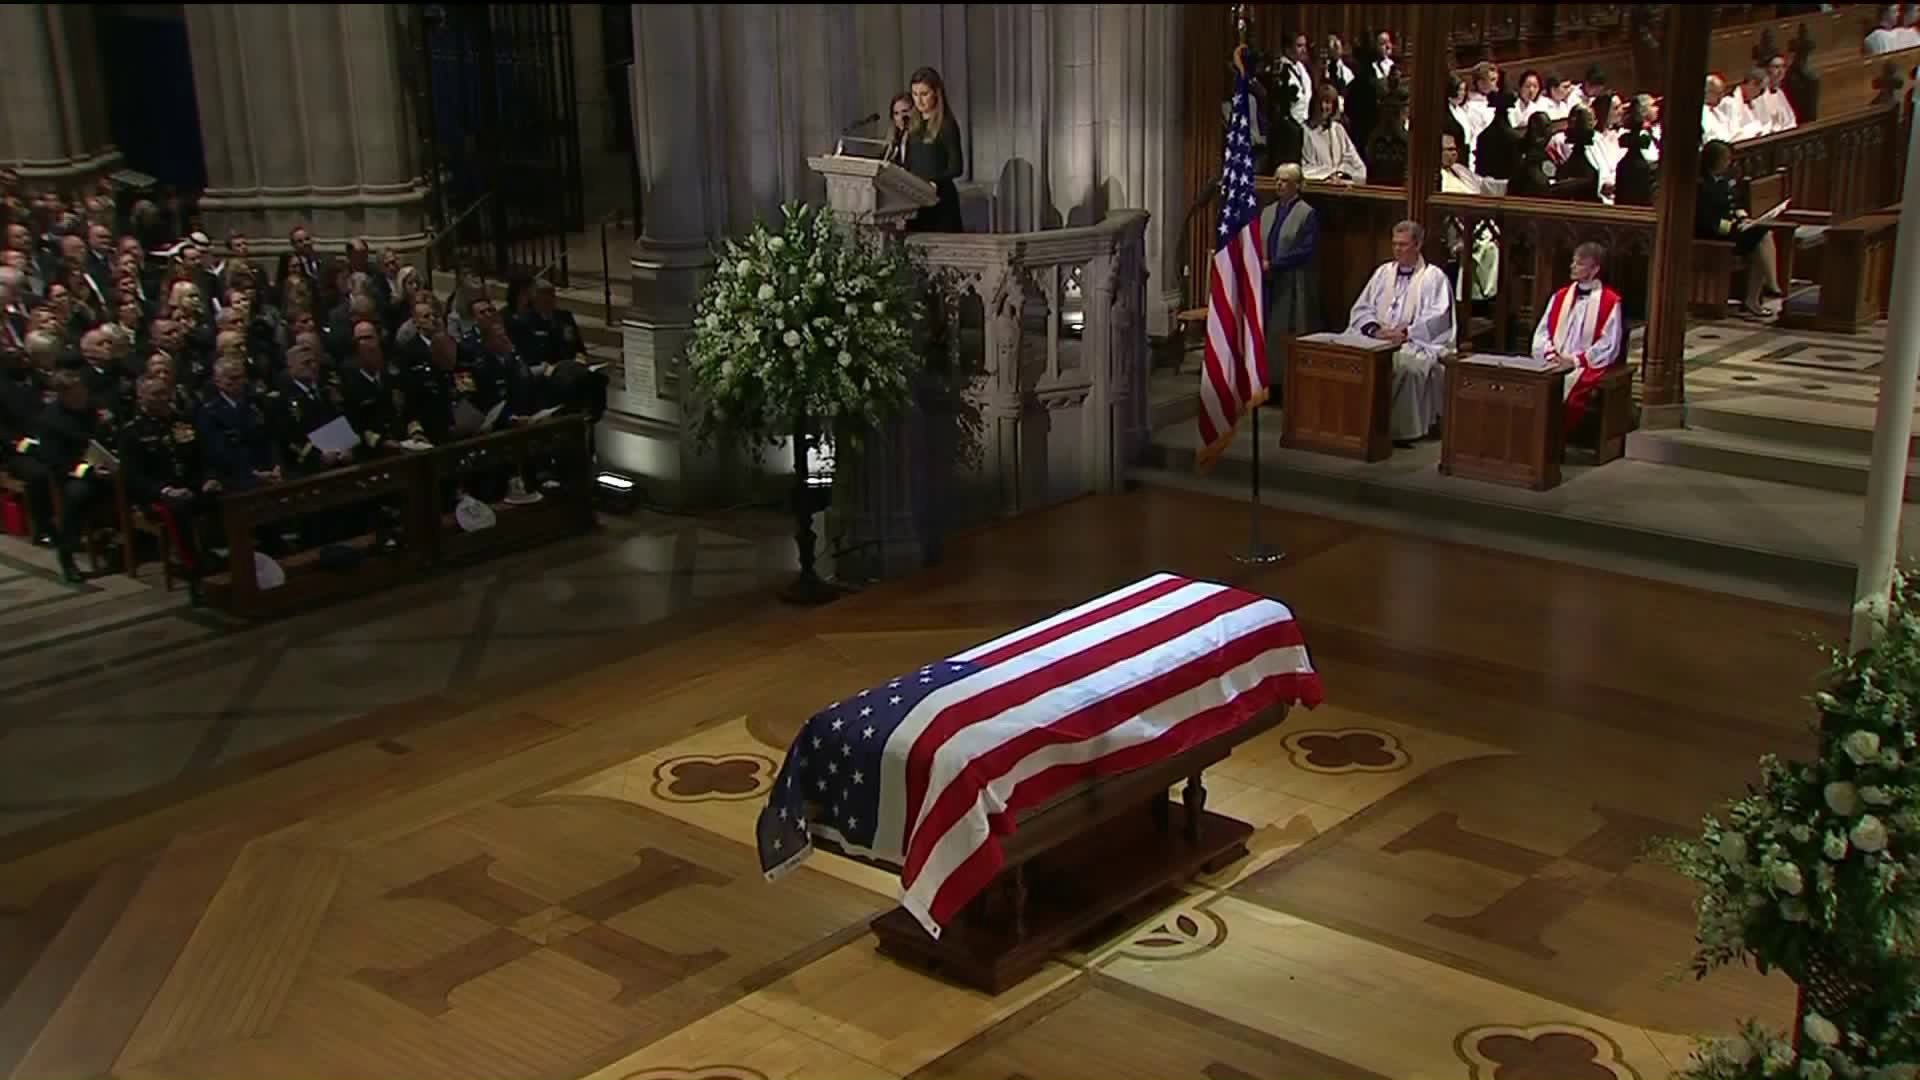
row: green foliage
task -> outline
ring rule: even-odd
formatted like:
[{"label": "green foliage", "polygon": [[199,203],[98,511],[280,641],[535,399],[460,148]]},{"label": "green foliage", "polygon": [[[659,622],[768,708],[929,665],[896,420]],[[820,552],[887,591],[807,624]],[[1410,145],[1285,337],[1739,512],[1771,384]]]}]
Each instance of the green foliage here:
[{"label": "green foliage", "polygon": [[694,395],[702,404],[694,428],[704,444],[722,438],[743,442],[757,457],[765,447],[791,435],[803,416],[819,431],[857,431],[877,427],[909,403],[914,377],[925,365],[913,332],[923,316],[911,264],[898,245],[866,242],[842,229],[827,210],[796,203],[785,206],[777,230],[759,222],[743,242],[728,241],[716,272],[700,298],[686,367]]},{"label": "green foliage", "polygon": [[1810,1012],[1805,1022],[1835,1036],[1832,1043],[1802,1037],[1797,1058],[1781,1073],[1766,1067],[1775,1043],[1752,1041],[1755,1028],[1748,1024],[1749,1055],[1705,1048],[1687,1075],[1708,1080],[1793,1074],[1812,1080],[1879,1075],[1894,1067],[1880,1063],[1920,1061],[1920,1033],[1914,1020],[1920,1000],[1920,748],[1916,740],[1915,703],[1920,700],[1920,621],[1915,598],[1903,576],[1897,579],[1884,635],[1873,647],[1853,656],[1829,647],[1828,688],[1814,695],[1818,755],[1804,763],[1762,758],[1759,784],[1705,819],[1698,837],[1658,841],[1653,854],[1699,885],[1694,973],[1701,976],[1724,964],[1751,962],[1763,973],[1777,968],[1808,989],[1828,1015]]}]

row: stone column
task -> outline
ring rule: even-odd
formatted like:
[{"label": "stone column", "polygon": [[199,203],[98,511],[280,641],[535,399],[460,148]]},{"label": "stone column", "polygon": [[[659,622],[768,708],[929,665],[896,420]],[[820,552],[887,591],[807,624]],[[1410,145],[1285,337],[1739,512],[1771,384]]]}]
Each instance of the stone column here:
[{"label": "stone column", "polygon": [[213,234],[237,227],[251,236],[256,257],[286,250],[286,235],[295,224],[307,224],[323,248],[334,249],[355,236],[365,236],[375,248],[421,249],[426,243],[423,219],[425,189],[415,164],[415,130],[402,65],[416,62],[407,52],[396,6],[349,4],[296,5],[194,4],[185,8],[210,183],[200,202]]},{"label": "stone column", "polygon": [[752,67],[756,58],[736,57],[732,63],[712,64],[709,59],[721,54],[721,14],[711,5],[634,5],[635,58],[633,95],[636,150],[641,185],[642,229],[630,259],[633,302],[623,322],[624,384],[611,388],[609,416],[598,428],[603,463],[636,477],[655,499],[691,502],[711,473],[711,464],[696,456],[683,407],[680,372],[699,292],[715,265],[711,247],[722,233],[730,194],[724,167],[728,135],[716,104],[725,101],[723,85]]},{"label": "stone column", "polygon": [[1686,328],[1696,194],[1698,185],[1704,81],[1714,14],[1711,6],[1680,4],[1668,8],[1664,41],[1669,92],[1661,110],[1664,127],[1659,189],[1656,198],[1656,229],[1649,288],[1650,301],[1642,370],[1644,392],[1643,425],[1650,428],[1679,427],[1684,417],[1684,337]]},{"label": "stone column", "polygon": [[0,41],[6,41],[7,86],[0,98],[0,163],[17,170],[24,181],[69,186],[117,167],[122,155],[112,143],[96,44],[91,4],[0,4]]}]

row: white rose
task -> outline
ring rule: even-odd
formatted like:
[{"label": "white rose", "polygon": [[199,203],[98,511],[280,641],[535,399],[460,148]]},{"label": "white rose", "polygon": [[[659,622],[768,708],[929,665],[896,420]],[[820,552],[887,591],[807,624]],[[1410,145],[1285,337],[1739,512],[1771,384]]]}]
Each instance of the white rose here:
[{"label": "white rose", "polygon": [[1811,840],[1812,834],[1811,828],[1803,824],[1793,825],[1789,830],[1789,834],[1796,843],[1805,844]]},{"label": "white rose", "polygon": [[1840,1039],[1840,1033],[1836,1025],[1817,1013],[1808,1012],[1801,1027],[1808,1038],[1823,1046],[1836,1046]]},{"label": "white rose", "polygon": [[1870,805],[1877,806],[1884,806],[1890,804],[1893,799],[1893,795],[1885,789],[1877,786],[1869,786],[1861,789],[1859,793],[1861,800]]},{"label": "white rose", "polygon": [[1790,898],[1780,902],[1779,909],[1782,917],[1791,923],[1802,923],[1808,921],[1809,915],[1809,910],[1804,902],[1796,898]]},{"label": "white rose", "polygon": [[1842,741],[1842,748],[1855,765],[1864,765],[1874,762],[1880,755],[1880,739],[1876,733],[1864,730],[1857,730],[1848,734]]},{"label": "white rose", "polygon": [[811,284],[815,286],[821,286],[825,284],[826,280],[825,273],[817,272],[812,275]]},{"label": "white rose", "polygon": [[756,295],[758,300],[763,301],[768,301],[772,299],[774,295],[774,288],[769,284],[762,284],[759,288]]},{"label": "white rose", "polygon": [[719,372],[722,379],[730,379],[734,372],[734,366],[732,360],[724,360],[720,366]]},{"label": "white rose", "polygon": [[845,305],[845,312],[848,317],[854,317],[858,315],[858,305],[854,303],[850,302]]},{"label": "white rose", "polygon": [[1823,854],[1830,860],[1838,862],[1846,857],[1848,850],[1848,843],[1846,837],[1838,833],[1828,833],[1824,839],[1823,844]]},{"label": "white rose", "polygon": [[885,303],[882,301],[875,301],[872,305],[872,310],[875,315],[881,315],[885,313]]},{"label": "white rose", "polygon": [[1865,815],[1855,825],[1848,836],[1855,847],[1862,851],[1872,853],[1884,850],[1887,846],[1888,838],[1887,830],[1880,820],[1872,815]]},{"label": "white rose", "polygon": [[800,346],[801,338],[797,331],[789,330],[783,335],[782,340],[784,344],[790,348],[794,348]]},{"label": "white rose", "polygon": [[1879,758],[1879,764],[1883,767],[1889,769],[1895,769],[1900,767],[1902,760],[1898,752],[1890,748],[1882,751]]},{"label": "white rose", "polygon": [[1801,1061],[1799,1070],[1802,1080],[1831,1080],[1833,1073],[1832,1067],[1822,1060],[1808,1058]]},{"label": "white rose", "polygon": [[1804,891],[1804,878],[1798,866],[1790,862],[1775,863],[1771,871],[1771,879],[1775,888],[1789,896],[1798,896]]},{"label": "white rose", "polygon": [[1857,809],[1857,792],[1853,784],[1842,781],[1827,783],[1823,790],[1823,795],[1826,803],[1833,812],[1844,817],[1853,815]]},{"label": "white rose", "polygon": [[1717,847],[1719,855],[1726,861],[1733,864],[1743,864],[1746,860],[1748,852],[1747,844],[1744,836],[1736,833],[1725,834]]},{"label": "white rose", "polygon": [[1735,1066],[1745,1066],[1755,1057],[1755,1049],[1745,1037],[1734,1037],[1720,1042],[1719,1055],[1722,1059]]},{"label": "white rose", "polygon": [[850,352],[843,350],[838,354],[838,361],[841,367],[846,368],[850,367],[853,362],[853,357]]},{"label": "white rose", "polygon": [[769,239],[768,244],[769,251],[777,253],[783,250],[786,246],[783,237],[775,236]]}]

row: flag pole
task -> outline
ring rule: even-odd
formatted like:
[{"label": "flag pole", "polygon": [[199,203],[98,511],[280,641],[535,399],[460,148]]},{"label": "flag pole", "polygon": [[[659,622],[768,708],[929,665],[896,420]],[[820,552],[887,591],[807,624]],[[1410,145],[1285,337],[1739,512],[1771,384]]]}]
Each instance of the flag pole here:
[{"label": "flag pole", "polygon": [[[1260,480],[1261,458],[1260,417],[1261,403],[1249,403],[1251,450],[1250,534],[1247,550],[1231,555],[1235,562],[1251,565],[1261,565],[1275,563],[1285,558],[1285,552],[1279,548],[1262,542],[1260,524]],[[1246,70],[1246,52],[1251,21],[1246,4],[1236,4],[1232,6],[1239,46],[1234,53],[1234,62],[1243,76],[1251,76]],[[1244,338],[1246,317],[1244,311],[1236,311],[1236,336]],[[1259,287],[1264,289],[1264,280]]]}]

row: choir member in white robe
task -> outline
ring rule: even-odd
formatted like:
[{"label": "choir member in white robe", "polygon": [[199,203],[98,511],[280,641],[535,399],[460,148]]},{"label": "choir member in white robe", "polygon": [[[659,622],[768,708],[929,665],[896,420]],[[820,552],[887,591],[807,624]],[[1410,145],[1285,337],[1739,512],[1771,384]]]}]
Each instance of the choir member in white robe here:
[{"label": "choir member in white robe", "polygon": [[1304,125],[1308,122],[1309,108],[1314,98],[1315,82],[1311,75],[1312,54],[1309,39],[1305,33],[1295,34],[1290,52],[1278,65],[1299,91],[1292,104],[1291,113],[1295,121]]},{"label": "choir member in white robe", "polygon": [[1443,270],[1425,262],[1421,255],[1425,232],[1416,222],[1404,221],[1394,227],[1392,236],[1393,258],[1377,269],[1351,310],[1348,332],[1398,344],[1394,357],[1390,435],[1399,444],[1429,435],[1441,415],[1444,385],[1439,361],[1453,352],[1456,334],[1452,289]]},{"label": "choir member in white robe", "polygon": [[1316,332],[1321,324],[1318,270],[1315,261],[1319,220],[1313,208],[1300,195],[1302,168],[1288,162],[1277,167],[1274,173],[1278,195],[1276,201],[1263,209],[1259,220],[1266,300],[1264,328],[1270,364],[1284,354],[1286,338]]},{"label": "choir member in white robe", "polygon": [[1570,271],[1573,282],[1554,292],[1532,338],[1532,356],[1554,364],[1570,376],[1562,383],[1565,402],[1563,430],[1570,434],[1581,420],[1593,393],[1608,368],[1621,359],[1625,339],[1624,318],[1619,295],[1599,281],[1605,252],[1601,245],[1589,242],[1575,248]]},{"label": "choir member in white robe", "polygon": [[1515,100],[1508,110],[1509,124],[1517,131],[1524,130],[1531,115],[1537,111],[1544,111],[1546,100],[1542,92],[1542,78],[1537,72],[1529,70],[1522,75]]},{"label": "choir member in white robe", "polygon": [[1323,83],[1319,88],[1312,109],[1312,117],[1304,129],[1300,164],[1306,180],[1348,180],[1355,183],[1366,183],[1367,168],[1343,124],[1335,117],[1339,108],[1339,93],[1330,83]]},{"label": "choir member in white robe", "polygon": [[1784,89],[1784,79],[1788,69],[1787,59],[1782,55],[1776,55],[1768,61],[1766,69],[1766,82],[1760,97],[1753,107],[1758,120],[1771,133],[1789,130],[1797,126],[1797,114]]},{"label": "choir member in white robe", "polygon": [[1896,50],[1902,47],[1903,31],[1900,21],[1901,5],[1887,5],[1883,8],[1879,26],[1867,34],[1865,41],[1865,51],[1869,54],[1879,54]]},{"label": "choir member in white robe", "polygon": [[1373,78],[1384,83],[1395,68],[1394,51],[1394,41],[1391,33],[1385,29],[1376,34],[1375,43],[1377,56],[1371,67]]},{"label": "choir member in white robe", "polygon": [[1546,93],[1540,100],[1539,111],[1545,112],[1551,122],[1566,121],[1577,102],[1573,98],[1575,87],[1571,80],[1557,75],[1548,76]]},{"label": "choir member in white robe", "polygon": [[[1448,247],[1460,256],[1462,281],[1456,285],[1456,295],[1463,291],[1473,300],[1492,298],[1497,293],[1499,270],[1499,249],[1492,236],[1489,223],[1483,221],[1470,238],[1461,234],[1463,226],[1455,219],[1449,218],[1446,231]],[[1440,189],[1445,194],[1489,194],[1481,177],[1472,173],[1461,161],[1452,134],[1442,134]]]}]

